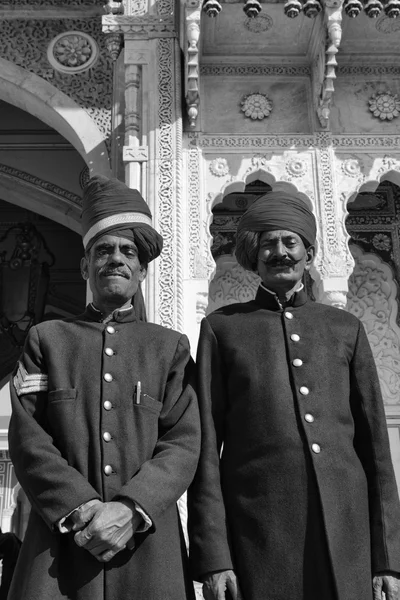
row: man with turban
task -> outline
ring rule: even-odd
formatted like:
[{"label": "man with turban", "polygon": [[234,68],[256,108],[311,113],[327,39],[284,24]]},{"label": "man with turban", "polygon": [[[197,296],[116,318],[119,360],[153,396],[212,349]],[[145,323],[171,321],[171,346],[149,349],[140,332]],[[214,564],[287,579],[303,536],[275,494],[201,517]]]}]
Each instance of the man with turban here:
[{"label": "man with turban", "polygon": [[88,279],[94,298],[81,316],[44,322],[31,328],[11,386],[13,411],[9,431],[10,452],[17,476],[33,506],[8,600],[192,600],[194,587],[187,577],[187,555],[176,503],[194,477],[200,449],[200,426],[197,401],[193,386],[193,365],[186,336],[145,321],[140,284],[145,278],[148,263],[158,256],[162,248],[162,237],[152,228],[150,211],[140,194],[115,179],[94,176],[84,190],[82,219],[85,254],[81,264],[83,279]]},{"label": "man with turban", "polygon": [[198,351],[199,401],[202,424],[202,450],[198,469],[189,493],[190,559],[195,579],[203,582],[205,599],[288,600],[381,600],[385,591],[387,600],[400,599],[400,506],[390,454],[385,416],[373,357],[361,322],[346,311],[309,301],[302,282],[304,272],[310,269],[315,253],[316,221],[305,203],[285,193],[271,192],[254,202],[240,220],[237,232],[236,257],[244,268],[259,273],[261,281],[254,301],[222,307],[203,320]]}]

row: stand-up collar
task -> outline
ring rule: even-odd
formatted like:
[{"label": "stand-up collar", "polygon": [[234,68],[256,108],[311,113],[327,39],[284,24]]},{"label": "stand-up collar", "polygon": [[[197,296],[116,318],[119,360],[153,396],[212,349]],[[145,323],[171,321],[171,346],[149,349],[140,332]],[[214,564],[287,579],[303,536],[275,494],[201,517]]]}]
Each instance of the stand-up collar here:
[{"label": "stand-up collar", "polygon": [[[258,289],[256,294],[255,301],[258,305],[269,310],[277,311],[282,310],[282,306],[280,304],[276,295],[261,285],[260,285]],[[306,292],[304,288],[294,293],[288,306],[298,307],[304,305],[308,300]]]},{"label": "stand-up collar", "polygon": [[136,316],[135,311],[132,305],[129,307],[122,309],[116,309],[110,317],[106,319],[100,311],[91,303],[86,307],[85,316],[90,320],[100,322],[110,322],[112,321],[122,323],[126,323],[136,321]]}]

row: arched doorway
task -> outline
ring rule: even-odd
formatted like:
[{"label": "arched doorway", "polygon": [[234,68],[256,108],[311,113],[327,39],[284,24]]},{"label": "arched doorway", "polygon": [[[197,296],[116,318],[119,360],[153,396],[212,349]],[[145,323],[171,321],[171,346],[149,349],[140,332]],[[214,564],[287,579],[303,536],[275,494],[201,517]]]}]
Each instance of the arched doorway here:
[{"label": "arched doorway", "polygon": [[347,309],[358,317],[363,323],[367,333],[378,371],[387,419],[392,454],[398,485],[400,490],[400,318],[398,302],[398,293],[400,278],[400,187],[389,180],[381,182],[374,191],[363,191],[353,197],[348,204],[348,215],[346,225],[350,237],[349,246],[355,261],[354,271],[349,279],[349,288]]},{"label": "arched doorway", "polygon": [[[24,313],[24,306],[35,297],[35,308],[40,304],[40,310],[35,311],[35,318],[40,320],[58,317],[68,317],[82,312],[86,301],[86,285],[80,276],[79,264],[83,251],[81,238],[79,234],[79,220],[82,186],[88,176],[88,168],[82,157],[70,142],[47,124],[13,105],[0,100],[0,270],[2,274],[0,281],[0,296],[3,304],[13,305],[13,297],[20,315]],[[12,526],[12,515],[15,505],[14,489],[17,484],[8,453],[7,431],[11,411],[9,393],[9,376],[19,355],[24,338],[25,330],[30,325],[30,317],[6,319],[4,313],[0,327],[0,524],[5,532]],[[48,264],[48,278],[26,278],[21,269],[13,271],[4,267],[10,260],[18,244],[15,233],[22,230],[19,224],[31,233],[36,232],[43,242],[38,257],[39,264]],[[34,284],[45,284],[39,294]],[[17,291],[22,283],[23,293]]]}]

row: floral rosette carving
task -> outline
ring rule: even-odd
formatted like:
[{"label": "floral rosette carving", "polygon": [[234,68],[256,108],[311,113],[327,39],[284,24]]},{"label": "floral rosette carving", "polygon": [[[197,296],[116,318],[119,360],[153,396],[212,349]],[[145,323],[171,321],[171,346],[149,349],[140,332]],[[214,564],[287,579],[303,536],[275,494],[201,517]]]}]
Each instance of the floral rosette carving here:
[{"label": "floral rosette carving", "polygon": [[392,245],[390,237],[388,235],[381,233],[377,234],[375,234],[372,239],[373,246],[379,250],[383,250],[388,251],[391,249]]},{"label": "floral rosette carving", "polygon": [[91,36],[79,31],[69,31],[56,36],[50,43],[48,50],[48,60],[56,70],[67,73],[75,73],[84,71],[91,67],[97,58],[98,54],[97,44]]},{"label": "floral rosette carving", "polygon": [[248,18],[245,22],[245,27],[253,33],[258,34],[267,31],[272,28],[273,24],[273,20],[269,15],[265,14],[260,14],[255,18]]},{"label": "floral rosette carving", "polygon": [[272,111],[272,103],[266,95],[261,93],[253,93],[243,97],[241,101],[241,109],[245,116],[253,120],[262,120],[270,115]]},{"label": "floral rosette carving", "polygon": [[305,161],[298,158],[293,158],[288,160],[285,165],[287,173],[289,176],[297,178],[302,177],[307,171],[307,165]]},{"label": "floral rosette carving", "polygon": [[370,98],[369,103],[369,109],[373,114],[376,117],[382,120],[392,120],[398,116],[400,112],[400,101],[397,94],[393,94],[389,91],[383,93],[375,94]]},{"label": "floral rosette carving", "polygon": [[353,158],[350,158],[343,161],[341,167],[342,171],[346,176],[354,178],[358,178],[361,174],[361,167],[358,160]]},{"label": "floral rosette carving", "polygon": [[213,175],[217,177],[221,177],[225,176],[229,174],[229,166],[227,160],[224,158],[215,158],[210,164],[210,171]]}]

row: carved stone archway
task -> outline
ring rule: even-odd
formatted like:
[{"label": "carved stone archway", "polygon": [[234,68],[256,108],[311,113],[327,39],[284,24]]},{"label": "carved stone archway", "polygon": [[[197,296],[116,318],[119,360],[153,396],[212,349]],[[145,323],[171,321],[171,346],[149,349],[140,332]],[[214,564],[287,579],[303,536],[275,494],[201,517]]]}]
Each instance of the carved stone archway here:
[{"label": "carved stone archway", "polygon": [[0,99],[18,107],[36,117],[57,131],[71,143],[81,155],[89,167],[90,171],[110,176],[111,172],[107,148],[102,134],[88,113],[68,96],[43,79],[11,62],[0,58]]},{"label": "carved stone archway", "polygon": [[[216,195],[211,205],[209,228],[211,240],[211,251],[216,267],[210,279],[209,285],[208,304],[204,311],[208,314],[223,305],[238,302],[245,302],[254,299],[259,282],[259,277],[254,273],[247,272],[238,264],[234,255],[234,243],[236,227],[241,214],[249,207],[254,199],[270,190],[275,191],[285,191],[295,196],[304,203],[313,211],[314,209],[310,198],[296,188],[292,183],[285,181],[277,181],[273,175],[262,169],[257,169],[247,174],[244,180],[229,182],[220,193]],[[221,217],[220,208],[226,199],[237,195],[236,201],[237,209],[230,215],[228,211]],[[319,276],[314,266],[311,275],[315,281],[319,281]],[[253,198],[249,203],[248,197]],[[221,245],[225,247],[221,252]],[[258,184],[258,188],[252,188]],[[255,189],[260,189],[256,193]]]},{"label": "carved stone archway", "polygon": [[0,164],[0,188],[6,197],[8,202],[37,213],[59,223],[64,226],[80,234],[81,228],[80,224],[81,202],[81,198],[74,194],[57,186],[32,175],[6,165]]}]

